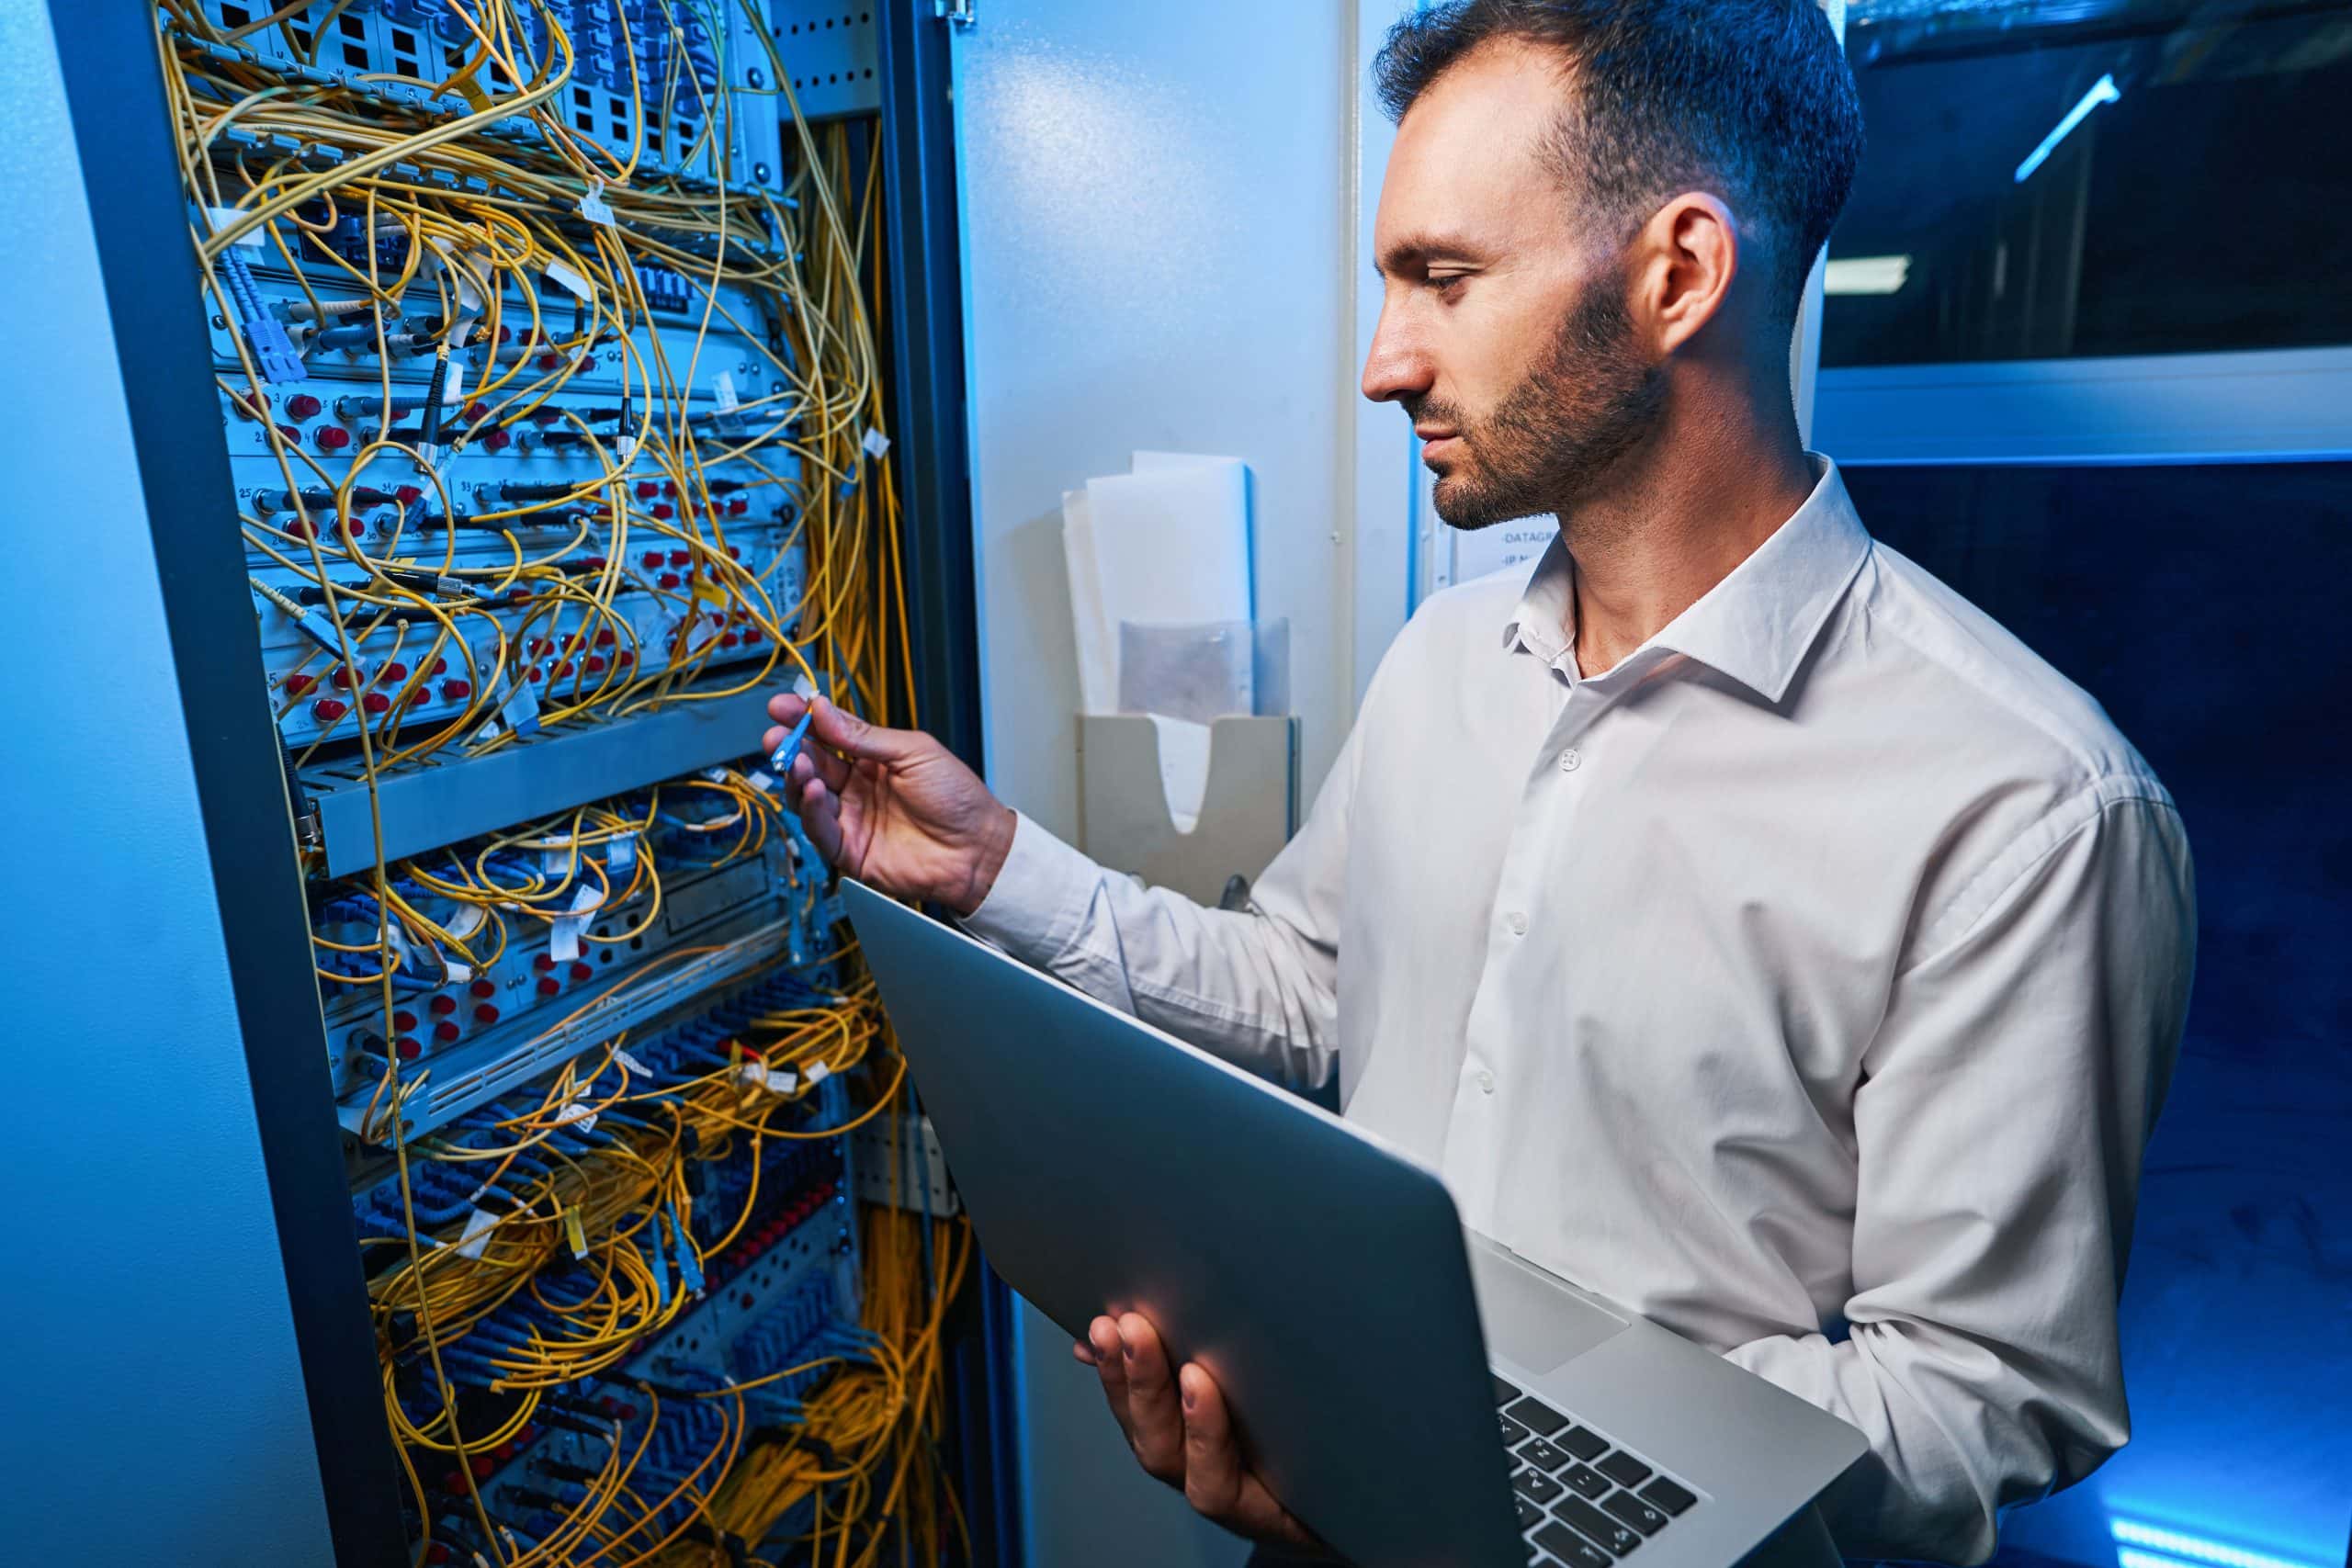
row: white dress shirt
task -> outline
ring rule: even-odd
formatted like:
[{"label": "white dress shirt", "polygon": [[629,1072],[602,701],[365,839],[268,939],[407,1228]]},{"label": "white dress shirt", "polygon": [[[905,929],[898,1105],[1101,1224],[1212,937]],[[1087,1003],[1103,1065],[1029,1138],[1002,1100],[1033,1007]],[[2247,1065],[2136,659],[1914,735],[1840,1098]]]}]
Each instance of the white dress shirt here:
[{"label": "white dress shirt", "polygon": [[2143,1152],[2177,1055],[2195,943],[2190,854],[2171,797],[2095,703],[1977,609],[1863,531],[1835,468],[1822,459],[1810,500],[1726,579],[1611,671],[1583,678],[1573,655],[1573,565],[1556,540],[1528,582],[1490,577],[1431,598],[1386,654],[1308,822],[1261,878],[1249,912],[1220,913],[1105,871],[1024,818],[974,930],[1082,988],[1253,1070],[1300,1085],[1337,1069],[1344,1112],[1441,1172],[1468,1224],[1568,1279],[1706,1346],[1860,1427],[1873,1450],[1823,1502],[1844,1551],[1977,1562],[1993,1551],[1997,1511],[2081,1478],[2129,1438],[2115,1317]]}]

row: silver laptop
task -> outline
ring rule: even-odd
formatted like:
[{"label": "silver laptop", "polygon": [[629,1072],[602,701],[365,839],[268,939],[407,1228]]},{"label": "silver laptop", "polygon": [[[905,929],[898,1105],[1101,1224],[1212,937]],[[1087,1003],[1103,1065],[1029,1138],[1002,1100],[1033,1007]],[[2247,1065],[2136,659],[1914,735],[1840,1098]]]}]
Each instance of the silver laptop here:
[{"label": "silver laptop", "polygon": [[1098,1314],[1138,1311],[1158,1327],[1174,1361],[1197,1360],[1217,1378],[1233,1409],[1245,1455],[1292,1511],[1362,1568],[1561,1563],[1566,1568],[1727,1568],[1782,1527],[1865,1450],[1857,1430],[1662,1328],[1616,1309],[1464,1229],[1439,1178],[1319,1108],[1059,984],[962,933],[845,879],[847,910],[989,1262],[1076,1340]]}]

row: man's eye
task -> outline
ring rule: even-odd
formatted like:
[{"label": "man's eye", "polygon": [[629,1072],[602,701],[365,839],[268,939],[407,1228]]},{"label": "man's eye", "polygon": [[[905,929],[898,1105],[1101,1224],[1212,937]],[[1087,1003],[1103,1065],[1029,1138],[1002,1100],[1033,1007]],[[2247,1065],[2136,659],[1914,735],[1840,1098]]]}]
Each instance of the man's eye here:
[{"label": "man's eye", "polygon": [[1448,292],[1468,280],[1470,274],[1430,274],[1428,280],[1430,287],[1441,292]]}]

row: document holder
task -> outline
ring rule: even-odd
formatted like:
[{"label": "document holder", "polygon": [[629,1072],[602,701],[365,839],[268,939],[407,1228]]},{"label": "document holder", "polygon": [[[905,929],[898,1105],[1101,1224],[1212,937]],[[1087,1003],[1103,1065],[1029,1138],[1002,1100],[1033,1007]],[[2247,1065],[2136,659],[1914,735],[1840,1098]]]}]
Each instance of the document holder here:
[{"label": "document holder", "polygon": [[1079,737],[1081,803],[1080,846],[1100,863],[1216,907],[1230,877],[1238,874],[1254,882],[1296,829],[1299,722],[1295,716],[1219,717],[1213,722],[1208,779],[1199,820],[1192,833],[1181,832],[1170,817],[1162,784],[1157,728],[1142,715],[1080,715]]}]

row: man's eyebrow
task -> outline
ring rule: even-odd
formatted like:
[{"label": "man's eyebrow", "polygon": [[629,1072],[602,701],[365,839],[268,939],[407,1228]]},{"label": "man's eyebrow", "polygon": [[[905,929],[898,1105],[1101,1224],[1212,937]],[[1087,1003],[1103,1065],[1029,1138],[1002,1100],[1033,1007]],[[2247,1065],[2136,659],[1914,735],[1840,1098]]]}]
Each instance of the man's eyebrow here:
[{"label": "man's eyebrow", "polygon": [[1375,274],[1384,277],[1426,265],[1435,258],[1475,259],[1480,253],[1463,237],[1430,231],[1405,235],[1381,250],[1373,261]]}]

